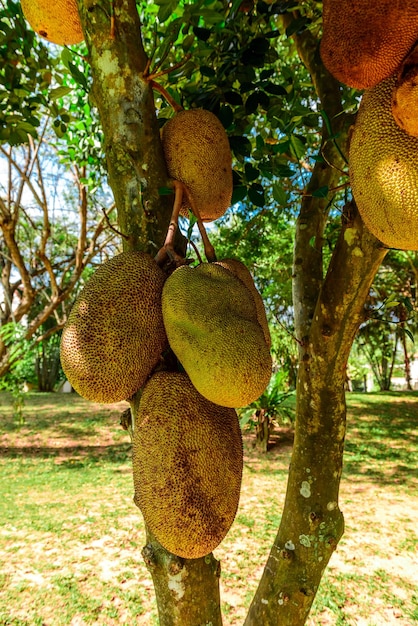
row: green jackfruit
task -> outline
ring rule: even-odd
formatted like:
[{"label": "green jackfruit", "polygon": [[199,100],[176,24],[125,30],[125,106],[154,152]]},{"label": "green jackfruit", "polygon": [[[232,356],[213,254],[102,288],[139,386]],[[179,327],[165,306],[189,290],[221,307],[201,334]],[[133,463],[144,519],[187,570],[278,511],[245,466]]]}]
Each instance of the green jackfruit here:
[{"label": "green jackfruit", "polygon": [[200,394],[212,402],[229,407],[240,407],[249,404],[260,396],[270,380],[272,365],[269,347],[257,316],[257,310],[253,295],[243,282],[227,269],[215,263],[204,263],[197,267],[181,266],[167,280],[163,289],[162,301],[163,317],[169,344]]}]

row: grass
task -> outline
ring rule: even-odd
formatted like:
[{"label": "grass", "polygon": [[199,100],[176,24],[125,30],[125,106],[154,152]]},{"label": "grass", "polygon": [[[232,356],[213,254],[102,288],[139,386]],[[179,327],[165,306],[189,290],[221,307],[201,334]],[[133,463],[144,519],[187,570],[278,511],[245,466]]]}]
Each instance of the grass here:
[{"label": "grass", "polygon": [[[140,556],[144,538],[142,517],[134,505],[128,434],[118,424],[125,404],[100,406],[70,394],[28,394],[25,399],[23,426],[14,422],[11,395],[0,393],[0,604],[0,626],[135,625],[153,626],[158,624],[151,578]],[[325,573],[308,622],[309,626],[343,625],[362,626],[410,626],[418,621],[418,498],[416,464],[418,445],[418,393],[350,394],[344,476],[341,487],[341,504],[346,520],[346,532]],[[251,446],[251,436],[246,436],[245,466],[240,506],[232,529],[214,554],[222,561],[222,595],[225,626],[242,624],[280,521],[291,449],[290,431],[282,429],[276,433],[276,445],[264,456]]]}]

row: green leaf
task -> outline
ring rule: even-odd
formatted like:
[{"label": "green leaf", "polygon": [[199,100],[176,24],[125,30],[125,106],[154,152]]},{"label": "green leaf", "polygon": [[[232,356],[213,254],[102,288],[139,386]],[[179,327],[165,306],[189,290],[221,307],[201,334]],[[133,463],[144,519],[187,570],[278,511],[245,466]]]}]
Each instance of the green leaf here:
[{"label": "green leaf", "polygon": [[289,166],[284,164],[276,164],[274,167],[274,174],[280,177],[286,178],[291,177],[295,175],[295,171]]},{"label": "green leaf", "polygon": [[161,0],[156,3],[159,4],[158,19],[161,23],[165,22],[173,13],[177,7],[178,3],[177,0]]},{"label": "green leaf", "polygon": [[241,105],[243,102],[241,94],[236,91],[228,91],[224,93],[224,98],[227,103],[233,105]]},{"label": "green leaf", "polygon": [[312,196],[315,197],[320,198],[324,198],[328,196],[329,190],[328,186],[323,186],[313,191]]},{"label": "green leaf", "polygon": [[274,200],[280,204],[281,206],[285,206],[286,205],[288,201],[287,196],[287,192],[279,182],[275,182],[272,189],[273,195]]},{"label": "green leaf", "polygon": [[68,68],[72,76],[77,83],[86,91],[88,91],[88,85],[86,77],[79,69],[74,63],[70,62],[69,64],[68,62]]},{"label": "green leaf", "polygon": [[306,146],[304,140],[300,137],[296,135],[292,134],[290,137],[290,148],[295,157],[299,160],[299,159],[303,158],[306,152]]},{"label": "green leaf", "polygon": [[61,59],[64,65],[68,70],[69,68],[69,64],[73,59],[73,55],[72,51],[68,48],[64,47],[61,53]]},{"label": "green leaf", "polygon": [[55,99],[61,98],[69,94],[72,90],[72,87],[61,86],[50,90],[49,95],[52,100],[57,100]]},{"label": "green leaf", "polygon": [[411,339],[412,343],[414,343],[414,337],[412,333],[409,329],[404,327],[403,330],[406,335]]},{"label": "green leaf", "polygon": [[233,135],[229,137],[230,141],[230,145],[232,150],[235,154],[240,155],[246,157],[250,156],[251,152],[251,144],[247,137],[241,136]]},{"label": "green leaf", "polygon": [[258,178],[260,173],[258,169],[249,163],[245,163],[245,175],[248,182],[251,182]]},{"label": "green leaf", "polygon": [[246,197],[247,193],[247,188],[242,185],[238,185],[233,187],[233,192],[231,201],[231,205],[233,205],[239,202],[240,202]]},{"label": "green leaf", "polygon": [[265,197],[263,188],[259,185],[253,183],[248,190],[248,195],[250,200],[255,206],[262,207],[265,205]]},{"label": "green leaf", "polygon": [[271,94],[274,95],[287,95],[287,91],[286,90],[282,85],[278,85],[269,81],[265,84],[263,84],[263,88],[266,92]]}]

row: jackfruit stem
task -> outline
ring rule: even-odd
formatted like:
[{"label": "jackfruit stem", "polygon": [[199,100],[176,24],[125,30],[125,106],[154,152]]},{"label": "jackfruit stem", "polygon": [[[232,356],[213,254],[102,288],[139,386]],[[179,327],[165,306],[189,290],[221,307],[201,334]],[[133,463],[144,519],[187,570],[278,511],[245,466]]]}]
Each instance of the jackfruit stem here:
[{"label": "jackfruit stem", "polygon": [[189,193],[185,185],[183,185],[184,189],[183,190],[187,198],[193,214],[196,216],[197,223],[202,240],[204,248],[205,255],[208,262],[215,262],[217,259],[215,251],[209,239],[201,218],[199,210],[197,208],[193,199]]},{"label": "jackfruit stem", "polygon": [[160,93],[176,113],[183,110],[183,107],[179,104],[173,98],[164,87],[150,77],[148,80],[152,88]]},{"label": "jackfruit stem", "polygon": [[184,259],[174,250],[174,240],[176,232],[178,228],[178,219],[182,205],[184,185],[178,181],[173,180],[173,185],[175,193],[175,197],[171,217],[164,244],[155,257],[157,264],[161,266],[164,264],[167,256],[172,260],[174,260],[177,266],[184,264]]}]

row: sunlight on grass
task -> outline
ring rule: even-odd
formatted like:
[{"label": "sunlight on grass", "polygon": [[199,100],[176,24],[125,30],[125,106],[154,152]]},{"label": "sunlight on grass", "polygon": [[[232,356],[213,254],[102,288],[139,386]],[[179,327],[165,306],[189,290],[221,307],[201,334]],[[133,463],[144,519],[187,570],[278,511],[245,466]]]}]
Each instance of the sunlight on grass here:
[{"label": "sunlight on grass", "polygon": [[[74,395],[28,394],[24,402],[25,425],[15,425],[9,396],[0,393],[0,474],[0,550],[3,556],[0,574],[0,624],[18,626],[80,624],[157,626],[158,622],[151,578],[140,555],[145,535],[142,518],[133,501],[129,437],[119,426],[120,413],[127,407],[124,403],[105,406],[88,402]],[[343,625],[364,626],[411,626],[418,617],[417,598],[418,574],[417,539],[418,499],[416,476],[418,394],[398,394],[350,394],[344,475],[341,487],[341,505],[346,519],[346,532],[323,578],[308,622],[309,626]],[[223,543],[214,552],[222,564],[221,587],[225,626],[242,625],[277,530],[284,500],[291,449],[291,438],[278,436],[278,443],[264,456],[252,447],[252,435],[245,435],[245,460],[241,499],[235,522]]]}]

